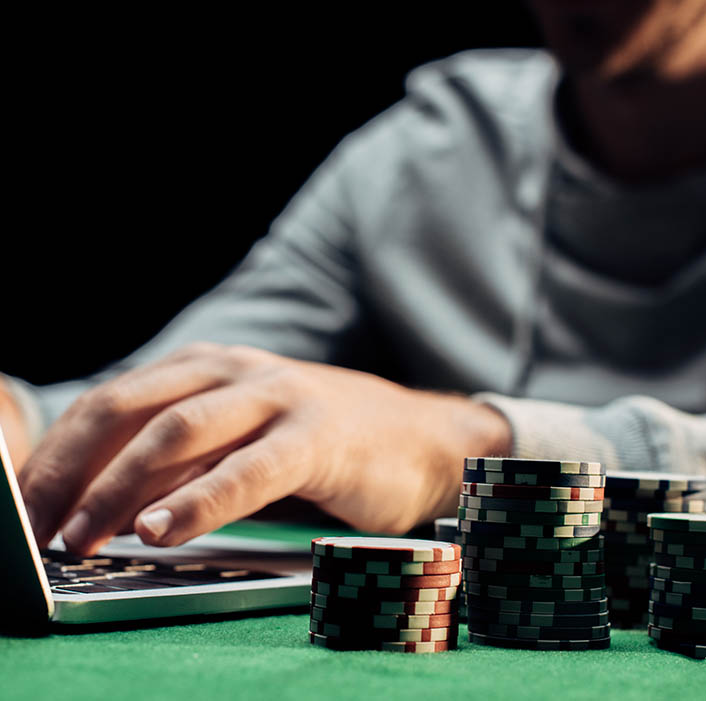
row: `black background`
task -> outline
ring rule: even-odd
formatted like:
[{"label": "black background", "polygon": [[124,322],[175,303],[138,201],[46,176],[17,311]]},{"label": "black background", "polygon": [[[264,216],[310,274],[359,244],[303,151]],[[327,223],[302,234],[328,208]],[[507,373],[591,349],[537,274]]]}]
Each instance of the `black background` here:
[{"label": "black background", "polygon": [[336,9],[333,15],[292,13],[287,17],[273,7],[256,17],[211,14],[156,16],[44,17],[41,28],[25,26],[10,68],[14,79],[5,103],[13,126],[6,135],[11,152],[3,245],[1,370],[41,384],[91,372],[142,344],[187,303],[217,283],[242,257],[314,169],[344,135],[402,97],[404,74],[419,64],[470,48],[485,46],[534,46],[540,43],[536,28],[521,2],[483,3],[483,16],[458,15],[458,6],[438,5],[432,18],[422,14],[383,20],[372,11]]}]

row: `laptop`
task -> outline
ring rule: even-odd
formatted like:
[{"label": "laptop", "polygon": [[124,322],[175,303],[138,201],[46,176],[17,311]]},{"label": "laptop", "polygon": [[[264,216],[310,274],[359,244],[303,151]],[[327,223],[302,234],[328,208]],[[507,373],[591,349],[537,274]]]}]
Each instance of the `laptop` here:
[{"label": "laptop", "polygon": [[117,537],[96,555],[84,559],[68,553],[58,537],[53,540],[48,549],[40,551],[34,537],[5,441],[0,430],[0,627],[16,629],[44,626],[49,622],[64,624],[89,624],[167,618],[201,614],[219,614],[308,605],[310,600],[311,554],[297,545],[245,538],[235,538],[213,534],[200,537],[178,548],[156,548],[143,545],[135,535]]}]

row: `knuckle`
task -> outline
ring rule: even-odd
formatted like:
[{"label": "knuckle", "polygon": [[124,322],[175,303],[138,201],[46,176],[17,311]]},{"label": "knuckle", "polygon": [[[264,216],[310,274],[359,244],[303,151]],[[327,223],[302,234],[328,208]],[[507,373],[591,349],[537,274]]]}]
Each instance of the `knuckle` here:
[{"label": "knuckle", "polygon": [[244,466],[241,478],[244,487],[253,486],[260,486],[271,483],[277,478],[279,471],[279,463],[271,453],[263,451],[260,451],[248,457],[247,461]]},{"label": "knuckle", "polygon": [[207,482],[201,494],[201,505],[206,515],[208,522],[213,522],[227,509],[229,500],[228,490],[224,489],[220,482]]},{"label": "knuckle", "polygon": [[163,444],[182,443],[187,440],[193,435],[194,429],[191,417],[183,407],[177,406],[172,406],[162,412],[156,417],[153,429],[156,435],[157,442]]},{"label": "knuckle", "polygon": [[122,391],[113,383],[106,383],[90,390],[77,400],[76,406],[79,411],[88,415],[97,423],[104,423],[113,421],[116,417],[120,415],[125,404]]}]

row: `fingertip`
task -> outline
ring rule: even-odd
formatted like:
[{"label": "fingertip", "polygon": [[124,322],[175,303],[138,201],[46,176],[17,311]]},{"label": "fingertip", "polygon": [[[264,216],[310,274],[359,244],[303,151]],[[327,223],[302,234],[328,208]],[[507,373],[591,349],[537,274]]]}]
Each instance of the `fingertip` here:
[{"label": "fingertip", "polygon": [[135,520],[135,530],[142,540],[151,544],[158,543],[164,539],[172,528],[174,524],[174,517],[172,512],[164,506],[151,511],[140,513]]}]

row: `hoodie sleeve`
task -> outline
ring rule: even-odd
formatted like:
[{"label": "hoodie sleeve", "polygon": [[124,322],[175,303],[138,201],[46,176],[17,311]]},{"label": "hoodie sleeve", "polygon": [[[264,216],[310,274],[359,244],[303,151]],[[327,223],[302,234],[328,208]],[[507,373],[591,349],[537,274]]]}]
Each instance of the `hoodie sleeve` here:
[{"label": "hoodie sleeve", "polygon": [[593,460],[603,462],[608,470],[623,470],[669,472],[706,475],[706,414],[691,414],[677,410],[654,398],[639,395],[623,397],[597,407],[586,407],[555,402],[513,398],[493,393],[477,393],[473,398],[496,409],[504,415],[511,425],[513,433],[513,456],[521,458]]}]

